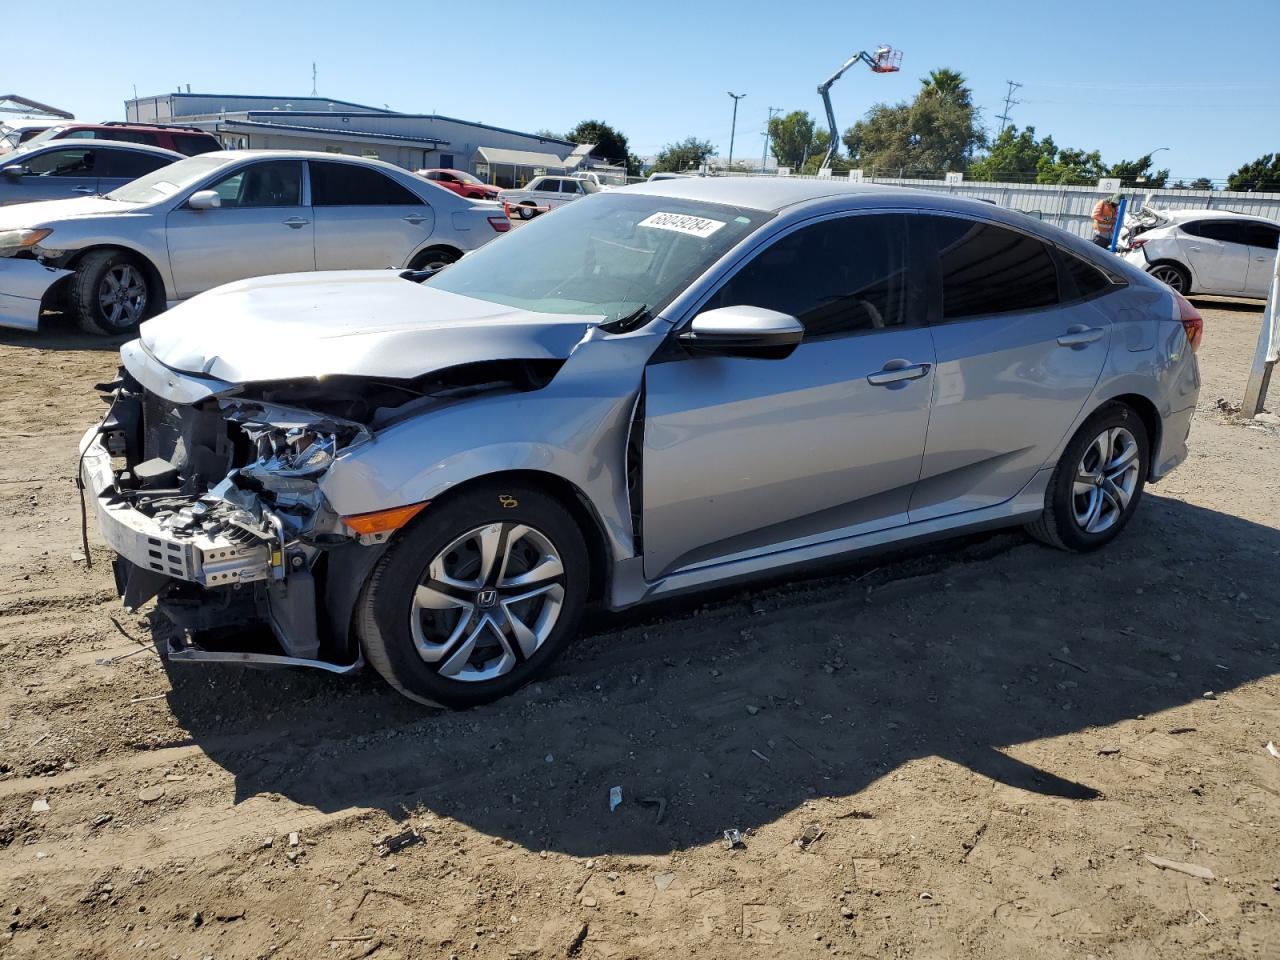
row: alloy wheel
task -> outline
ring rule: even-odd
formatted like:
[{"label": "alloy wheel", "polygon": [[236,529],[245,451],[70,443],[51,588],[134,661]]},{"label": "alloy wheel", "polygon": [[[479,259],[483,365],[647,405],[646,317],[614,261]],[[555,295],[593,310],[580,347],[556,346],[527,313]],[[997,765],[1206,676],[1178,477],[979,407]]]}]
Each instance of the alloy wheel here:
[{"label": "alloy wheel", "polygon": [[104,321],[109,326],[122,329],[134,326],[142,320],[147,306],[148,295],[145,279],[137,268],[129,264],[117,264],[106,271],[99,286],[98,297],[99,308]]},{"label": "alloy wheel", "polygon": [[1098,534],[1110,529],[1123,515],[1131,500],[1138,485],[1140,466],[1140,450],[1134,435],[1124,427],[1111,427],[1102,431],[1087,447],[1077,467],[1073,485],[1072,510],[1076,525],[1085,533]]},{"label": "alloy wheel", "polygon": [[530,657],[542,646],[554,629],[564,604],[564,564],[551,539],[532,527],[517,523],[494,523],[472,529],[449,544],[431,561],[414,594],[410,616],[411,633],[418,655],[442,676],[457,681],[480,682],[502,676]]},{"label": "alloy wheel", "polygon": [[1164,283],[1179,293],[1185,293],[1185,279],[1182,271],[1171,265],[1160,265],[1149,271],[1152,277]]}]

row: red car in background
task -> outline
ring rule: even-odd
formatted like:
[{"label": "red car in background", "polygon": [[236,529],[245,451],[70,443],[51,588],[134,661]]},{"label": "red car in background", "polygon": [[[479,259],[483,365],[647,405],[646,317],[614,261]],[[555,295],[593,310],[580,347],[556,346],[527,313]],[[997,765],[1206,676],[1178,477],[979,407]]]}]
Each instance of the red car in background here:
[{"label": "red car in background", "polygon": [[71,121],[50,127],[22,144],[26,146],[37,145],[51,140],[78,139],[104,139],[157,146],[191,156],[221,150],[221,142],[211,134],[196,127],[167,126],[113,122],[97,124]]},{"label": "red car in background", "polygon": [[470,199],[496,200],[500,189],[485,183],[476,177],[461,170],[439,168],[418,170],[417,174],[439,186]]}]

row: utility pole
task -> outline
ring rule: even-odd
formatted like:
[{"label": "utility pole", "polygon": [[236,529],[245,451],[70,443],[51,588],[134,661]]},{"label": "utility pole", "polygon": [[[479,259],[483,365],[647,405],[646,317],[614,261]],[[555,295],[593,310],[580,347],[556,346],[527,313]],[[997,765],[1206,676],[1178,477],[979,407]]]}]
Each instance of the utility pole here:
[{"label": "utility pole", "polygon": [[731,139],[729,151],[728,166],[732,167],[733,157],[734,141],[736,130],[736,116],[738,105],[738,101],[746,96],[746,94],[734,94],[732,91],[727,93],[733,100],[733,116],[731,130]]},{"label": "utility pole", "polygon": [[767,166],[767,158],[770,142],[770,127],[771,121],[776,113],[781,113],[783,108],[768,107],[768,117],[764,137],[764,148],[762,154],[762,159],[761,172],[764,173]]},{"label": "utility pole", "polygon": [[1002,133],[1010,119],[1009,113],[1012,106],[1018,105],[1021,101],[1013,98],[1014,91],[1022,86],[1023,83],[1007,80],[1008,89],[1004,101],[1004,112],[997,117],[1002,121],[1000,128],[1000,133]]},{"label": "utility pole", "polygon": [[311,95],[316,97],[317,93],[317,74],[316,63],[313,61],[312,66],[313,81]]}]

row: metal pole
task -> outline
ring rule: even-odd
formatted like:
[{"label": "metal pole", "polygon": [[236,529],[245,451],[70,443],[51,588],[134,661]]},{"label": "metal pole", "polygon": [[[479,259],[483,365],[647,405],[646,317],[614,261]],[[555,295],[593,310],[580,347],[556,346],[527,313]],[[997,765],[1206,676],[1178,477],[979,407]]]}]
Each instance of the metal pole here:
[{"label": "metal pole", "polygon": [[732,91],[727,93],[733,100],[733,110],[731,132],[731,139],[729,151],[728,166],[732,167],[733,157],[734,141],[736,130],[736,117],[738,101],[746,96],[746,94],[734,94]]},{"label": "metal pole", "polygon": [[1252,418],[1262,412],[1273,370],[1280,356],[1280,250],[1278,250],[1273,270],[1273,274],[1250,374],[1247,384],[1241,412],[1244,417]]},{"label": "metal pole", "polygon": [[762,152],[761,174],[765,172],[767,165],[767,158],[770,142],[770,125],[775,113],[780,113],[782,108],[778,108],[768,107],[768,117],[764,139],[764,148]]}]

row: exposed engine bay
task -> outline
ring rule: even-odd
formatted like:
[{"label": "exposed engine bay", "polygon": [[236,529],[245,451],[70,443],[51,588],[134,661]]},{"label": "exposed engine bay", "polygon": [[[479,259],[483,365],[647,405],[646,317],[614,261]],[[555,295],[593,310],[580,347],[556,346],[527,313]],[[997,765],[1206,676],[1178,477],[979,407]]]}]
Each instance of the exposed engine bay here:
[{"label": "exposed engine bay", "polygon": [[470,363],[409,381],[356,377],[335,377],[241,385],[184,405],[147,389],[123,367],[116,381],[98,386],[110,405],[106,417],[85,441],[82,476],[94,497],[102,536],[115,551],[116,582],[127,607],[136,609],[149,600],[185,634],[267,622],[287,658],[345,665],[359,659],[348,629],[361,584],[384,547],[389,533],[361,533],[333,511],[320,490],[319,481],[341,455],[373,441],[377,432],[405,418],[486,392],[535,390],[549,383],[562,360],[508,361]]}]

